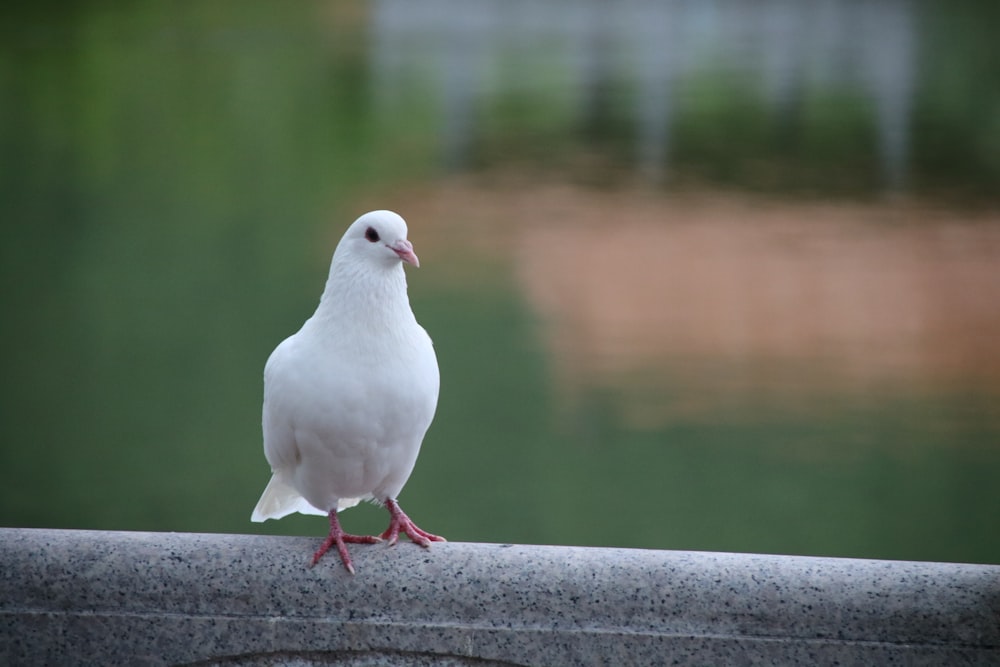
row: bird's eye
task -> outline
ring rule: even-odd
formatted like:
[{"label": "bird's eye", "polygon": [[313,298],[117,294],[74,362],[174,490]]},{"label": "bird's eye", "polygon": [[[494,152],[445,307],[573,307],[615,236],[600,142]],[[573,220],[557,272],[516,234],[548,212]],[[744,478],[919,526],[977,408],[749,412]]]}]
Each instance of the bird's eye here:
[{"label": "bird's eye", "polygon": [[369,241],[373,243],[378,242],[380,239],[378,232],[372,227],[368,227],[365,233],[365,238]]}]

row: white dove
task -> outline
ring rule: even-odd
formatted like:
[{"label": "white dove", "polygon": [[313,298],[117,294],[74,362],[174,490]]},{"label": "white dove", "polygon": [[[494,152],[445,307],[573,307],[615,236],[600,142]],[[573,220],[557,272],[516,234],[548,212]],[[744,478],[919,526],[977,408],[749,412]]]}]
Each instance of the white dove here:
[{"label": "white dove", "polygon": [[[364,214],[349,227],[335,250],[326,286],[317,309],[298,331],[278,345],[267,361],[264,372],[263,433],[265,455],[273,474],[250,519],[259,522],[296,512],[329,516],[330,534],[313,556],[313,566],[335,544],[347,571],[355,573],[345,543],[395,543],[401,530],[421,547],[445,539],[418,528],[400,507],[396,498],[411,474],[424,436],[434,416],[439,390],[439,371],[431,339],[416,320],[409,303],[403,261],[419,267],[403,218],[394,212],[382,210]],[[372,500],[387,507],[391,517],[388,529],[378,537],[346,534],[341,528],[337,513],[363,500]]]}]

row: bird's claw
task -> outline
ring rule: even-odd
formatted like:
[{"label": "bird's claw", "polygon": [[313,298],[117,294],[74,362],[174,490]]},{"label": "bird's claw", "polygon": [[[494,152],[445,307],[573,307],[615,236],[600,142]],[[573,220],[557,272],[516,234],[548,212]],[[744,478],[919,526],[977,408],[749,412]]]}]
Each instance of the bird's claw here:
[{"label": "bird's claw", "polygon": [[311,566],[315,566],[324,554],[328,552],[335,545],[345,567],[350,574],[355,574],[355,570],[351,559],[346,547],[346,543],[369,544],[374,544],[382,541],[381,537],[375,536],[356,535],[344,533],[340,526],[335,509],[329,513],[330,523],[330,533],[318,550],[314,553]]},{"label": "bird's claw", "polygon": [[391,515],[389,527],[379,536],[386,541],[388,546],[394,546],[397,542],[400,531],[404,532],[411,541],[425,548],[429,547],[431,542],[446,542],[445,538],[430,533],[418,527],[402,510],[396,501],[390,499],[386,503]]}]

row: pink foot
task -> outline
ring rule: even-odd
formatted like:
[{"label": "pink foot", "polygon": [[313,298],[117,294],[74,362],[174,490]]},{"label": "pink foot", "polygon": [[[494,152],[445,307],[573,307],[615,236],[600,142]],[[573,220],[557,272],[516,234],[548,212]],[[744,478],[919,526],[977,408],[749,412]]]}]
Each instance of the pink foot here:
[{"label": "pink foot", "polygon": [[394,545],[397,541],[400,531],[404,532],[413,542],[425,547],[429,547],[431,542],[446,542],[445,538],[427,532],[418,527],[403,511],[395,500],[389,498],[385,504],[391,515],[389,527],[379,536],[383,540],[387,540],[388,545]]},{"label": "pink foot", "polygon": [[344,533],[340,525],[336,510],[329,511],[330,529],[329,535],[313,556],[312,565],[315,566],[321,558],[332,546],[336,546],[343,563],[348,572],[353,575],[355,571],[345,543],[373,544],[382,540],[378,537],[372,536],[362,536]]}]

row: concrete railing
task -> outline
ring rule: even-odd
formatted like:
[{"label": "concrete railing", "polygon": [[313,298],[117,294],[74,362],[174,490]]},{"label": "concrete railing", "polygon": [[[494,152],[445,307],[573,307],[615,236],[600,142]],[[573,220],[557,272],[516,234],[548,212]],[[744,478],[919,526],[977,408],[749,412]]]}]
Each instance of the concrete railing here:
[{"label": "concrete railing", "polygon": [[311,568],[306,566],[319,539],[228,535],[1,529],[0,534],[0,665],[114,664],[287,665],[644,665],[835,664],[1000,665],[1000,566],[565,547],[447,543],[425,550],[404,542],[395,547],[350,546],[358,574],[350,577],[334,556]]}]

